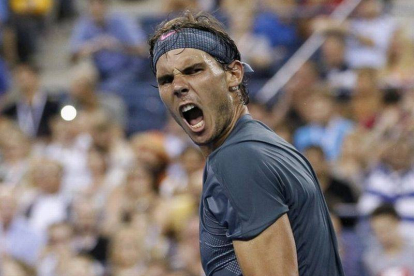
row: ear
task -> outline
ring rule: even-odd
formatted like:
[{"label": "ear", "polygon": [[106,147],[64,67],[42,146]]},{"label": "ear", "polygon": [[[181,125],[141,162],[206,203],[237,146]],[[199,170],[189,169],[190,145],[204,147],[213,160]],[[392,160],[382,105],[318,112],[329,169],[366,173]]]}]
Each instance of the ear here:
[{"label": "ear", "polygon": [[239,86],[242,82],[244,74],[244,70],[243,66],[241,62],[237,60],[235,60],[227,66],[228,68],[226,71],[226,75],[228,87],[230,87]]}]

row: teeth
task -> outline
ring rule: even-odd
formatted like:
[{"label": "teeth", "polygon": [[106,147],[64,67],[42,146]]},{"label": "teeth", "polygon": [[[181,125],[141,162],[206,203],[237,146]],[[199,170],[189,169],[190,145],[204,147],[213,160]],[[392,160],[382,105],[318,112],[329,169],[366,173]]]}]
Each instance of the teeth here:
[{"label": "teeth", "polygon": [[186,112],[194,108],[195,106],[192,104],[187,104],[189,105],[185,105],[182,109],[182,112]]},{"label": "teeth", "polygon": [[203,120],[198,123],[194,125],[191,126],[194,128],[200,128],[204,126],[204,120]]}]

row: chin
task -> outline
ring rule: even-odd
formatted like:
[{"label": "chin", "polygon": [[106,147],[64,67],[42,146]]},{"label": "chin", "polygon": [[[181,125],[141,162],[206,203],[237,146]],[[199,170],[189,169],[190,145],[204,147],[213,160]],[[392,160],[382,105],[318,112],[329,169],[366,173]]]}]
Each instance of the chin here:
[{"label": "chin", "polygon": [[186,134],[187,134],[192,141],[198,146],[204,146],[209,144],[214,140],[213,137],[204,131],[202,133],[196,134],[198,133],[193,133],[191,130],[187,129],[185,129]]},{"label": "chin", "polygon": [[208,139],[206,138],[202,139],[198,139],[198,137],[193,137],[191,134],[190,136],[191,139],[197,146],[202,147],[200,146],[205,146],[211,144],[212,140],[213,139]]}]

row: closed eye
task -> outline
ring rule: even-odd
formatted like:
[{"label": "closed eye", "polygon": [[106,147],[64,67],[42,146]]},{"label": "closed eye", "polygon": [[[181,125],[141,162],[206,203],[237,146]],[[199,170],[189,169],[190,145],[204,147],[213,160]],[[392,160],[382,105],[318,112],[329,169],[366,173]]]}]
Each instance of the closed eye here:
[{"label": "closed eye", "polygon": [[158,84],[161,85],[165,85],[171,83],[172,83],[172,82],[174,78],[174,76],[172,75],[167,75],[163,76],[157,79]]},{"label": "closed eye", "polygon": [[[197,64],[192,65],[188,67],[179,72],[182,74],[185,75],[194,75],[203,71],[204,71],[204,65],[199,63]],[[168,75],[163,75],[157,78],[158,85],[160,86],[172,83],[174,80],[174,75],[172,74],[166,74]]]}]

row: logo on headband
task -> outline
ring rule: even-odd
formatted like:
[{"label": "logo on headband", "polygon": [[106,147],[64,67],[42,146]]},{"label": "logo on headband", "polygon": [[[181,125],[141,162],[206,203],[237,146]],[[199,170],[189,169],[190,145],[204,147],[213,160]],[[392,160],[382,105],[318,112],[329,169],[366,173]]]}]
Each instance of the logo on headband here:
[{"label": "logo on headband", "polygon": [[174,30],[172,31],[171,31],[162,35],[161,34],[160,40],[162,41],[166,39],[175,33],[177,32]]}]

